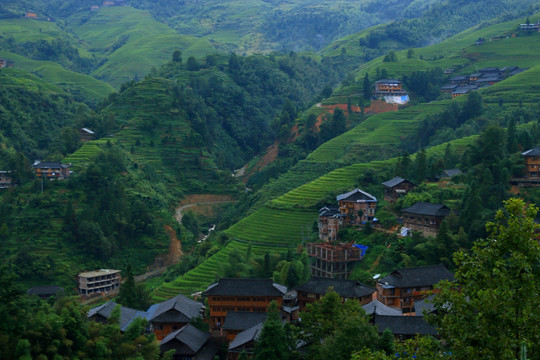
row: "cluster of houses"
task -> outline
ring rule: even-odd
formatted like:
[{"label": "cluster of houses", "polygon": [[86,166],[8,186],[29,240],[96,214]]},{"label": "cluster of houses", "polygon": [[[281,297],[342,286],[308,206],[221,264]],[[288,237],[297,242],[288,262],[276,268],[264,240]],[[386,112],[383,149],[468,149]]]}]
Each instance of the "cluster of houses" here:
[{"label": "cluster of houses", "polygon": [[539,19],[536,23],[532,23],[528,22],[529,23],[520,24],[520,30],[528,32],[540,32],[540,21]]},{"label": "cluster of houses", "polygon": [[[118,6],[122,6],[126,5],[126,4],[125,0],[106,0],[105,2],[104,0],[101,6],[104,7]],[[100,6],[98,5],[94,5],[90,7],[91,12],[92,11],[96,11],[99,10]]]},{"label": "cluster of houses", "polygon": [[485,67],[472,74],[456,76],[450,79],[450,84],[441,87],[440,91],[444,93],[451,93],[453,98],[469,93],[468,92],[492,85],[509,77],[520,73],[527,70],[527,69],[514,66],[500,68],[496,67]]},{"label": "cluster of houses", "polygon": [[[320,239],[329,242],[338,240],[338,233],[341,228],[350,225],[361,225],[368,222],[376,223],[375,213],[377,204],[376,197],[358,188],[346,193],[337,196],[338,207],[325,206],[319,210],[319,217],[318,226]],[[402,219],[401,235],[409,235],[411,231],[421,232],[425,236],[436,235],[441,223],[451,210],[443,204],[433,204],[425,202],[417,202],[412,206],[401,210]],[[384,200],[394,202],[418,186],[412,182],[400,177],[395,177],[381,184],[384,186]],[[462,173],[457,169],[449,169],[442,172],[441,177],[450,178]]]},{"label": "cluster of houses", "polygon": [[[366,313],[381,334],[387,328],[398,338],[402,339],[422,335],[436,335],[437,331],[424,320],[423,314],[432,310],[424,300],[435,284],[442,280],[453,280],[453,275],[442,265],[400,269],[378,280],[375,288],[365,285],[353,280],[313,277],[307,282],[293,289],[289,289],[268,279],[221,279],[207,288],[202,294],[206,304],[181,295],[160,303],[152,305],[146,312],[120,306],[120,330],[125,331],[136,318],[142,318],[148,321],[147,331],[154,333],[163,353],[172,349],[176,350],[173,359],[214,359],[225,343],[228,349],[227,359],[236,360],[243,351],[253,355],[256,342],[267,317],[267,310],[270,303],[275,300],[281,310],[283,321],[297,321],[308,304],[315,302],[332,289],[345,301],[352,299],[359,301]],[[90,310],[87,315],[89,320],[107,322],[117,304],[110,301]],[[197,320],[201,320],[209,324],[210,331],[203,331],[192,325]]]}]

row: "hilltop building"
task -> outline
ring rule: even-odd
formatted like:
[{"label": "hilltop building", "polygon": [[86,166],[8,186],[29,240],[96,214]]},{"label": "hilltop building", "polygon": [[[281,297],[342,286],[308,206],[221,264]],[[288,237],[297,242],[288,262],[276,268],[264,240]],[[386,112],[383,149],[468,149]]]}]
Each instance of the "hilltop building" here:
[{"label": "hilltop building", "polygon": [[521,153],[523,157],[524,166],[523,171],[523,178],[512,178],[510,182],[512,186],[511,192],[518,194],[520,188],[533,187],[540,187],[540,147],[536,147]]},{"label": "hilltop building", "polygon": [[521,69],[515,66],[499,68],[497,67],[486,67],[479,70],[474,73],[467,75],[458,75],[450,79],[450,84],[441,87],[441,92],[447,93],[451,93],[453,98],[469,93],[471,91],[488,86],[492,85],[503,80],[508,77],[510,77],[528,69],[523,68]]},{"label": "hilltop building", "polygon": [[382,79],[375,82],[375,90],[373,96],[378,99],[384,99],[386,103],[405,104],[409,102],[409,97],[406,90],[403,89],[403,85],[401,81],[394,79]]},{"label": "hilltop building", "polygon": [[0,189],[13,187],[14,186],[16,185],[14,180],[11,174],[11,171],[0,171]]},{"label": "hilltop building", "polygon": [[285,286],[275,283],[270,279],[220,279],[217,283],[211,284],[204,293],[208,304],[210,319],[210,328],[216,330],[220,330],[225,322],[229,312],[266,312],[270,302],[275,301],[281,307],[283,300],[283,295],[288,291]]},{"label": "hilltop building", "polygon": [[98,293],[107,293],[113,291],[117,291],[119,288],[121,279],[120,270],[102,269],[101,270],[85,272],[77,274],[79,294],[85,296]]},{"label": "hilltop building", "polygon": [[426,202],[417,202],[411,207],[401,210],[403,221],[403,227],[409,230],[422,232],[424,236],[436,236],[440,226],[445,217],[450,214],[451,210],[443,204],[433,204]]},{"label": "hilltop building", "polygon": [[39,160],[36,160],[33,165],[34,172],[37,177],[41,179],[56,180],[63,180],[69,178],[70,174],[69,167],[71,166],[68,164],[63,164],[59,162],[43,162]]},{"label": "hilltop building", "polygon": [[428,291],[433,290],[433,286],[442,280],[448,280],[452,281],[455,277],[443,264],[437,265],[425,266],[399,269],[378,280],[376,285],[377,291],[377,299],[387,306],[392,308],[401,310],[404,313],[410,313],[413,309],[415,301],[424,298]]},{"label": "hilltop building", "polygon": [[87,128],[81,128],[80,131],[80,140],[84,142],[85,141],[90,141],[95,139],[95,133],[91,130]]},{"label": "hilltop building", "polygon": [[11,61],[6,59],[0,58],[0,68],[10,68],[14,67],[14,61]]}]

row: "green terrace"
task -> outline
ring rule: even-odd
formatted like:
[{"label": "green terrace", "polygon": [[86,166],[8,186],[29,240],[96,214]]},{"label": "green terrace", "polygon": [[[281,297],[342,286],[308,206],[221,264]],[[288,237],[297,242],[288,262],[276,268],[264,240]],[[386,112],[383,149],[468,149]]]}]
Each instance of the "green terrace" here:
[{"label": "green terrace", "polygon": [[448,101],[438,101],[407,108],[397,111],[373,115],[351,130],[323,144],[310,154],[308,159],[312,161],[329,162],[345,156],[352,146],[367,145],[382,148],[399,144],[401,138],[413,133],[427,116],[441,111],[448,103]]},{"label": "green terrace", "polygon": [[76,167],[81,166],[87,166],[101,151],[101,147],[108,141],[116,141],[113,139],[108,139],[104,138],[98,140],[88,141],[83,144],[78,150],[64,158],[62,162],[67,164],[70,163]]}]

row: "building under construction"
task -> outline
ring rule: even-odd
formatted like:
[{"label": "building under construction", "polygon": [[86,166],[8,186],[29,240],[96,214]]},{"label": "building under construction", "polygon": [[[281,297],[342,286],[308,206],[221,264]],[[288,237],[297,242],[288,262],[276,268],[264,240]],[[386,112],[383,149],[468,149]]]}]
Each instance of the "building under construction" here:
[{"label": "building under construction", "polygon": [[350,243],[323,243],[307,243],[307,252],[311,259],[311,276],[340,279],[347,279],[354,266],[355,263],[361,260],[367,247]]}]

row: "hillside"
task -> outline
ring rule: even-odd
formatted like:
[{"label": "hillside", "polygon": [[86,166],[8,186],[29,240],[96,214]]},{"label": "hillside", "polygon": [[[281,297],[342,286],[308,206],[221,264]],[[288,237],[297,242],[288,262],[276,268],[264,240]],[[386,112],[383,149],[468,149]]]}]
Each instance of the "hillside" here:
[{"label": "hillside", "polygon": [[[252,196],[253,212],[224,232],[232,239],[226,247],[199,266],[173,281],[164,284],[153,292],[156,298],[163,298],[175,291],[189,292],[203,289],[220,272],[218,263],[224,261],[234,249],[241,252],[247,251],[247,245],[252,243],[251,252],[260,256],[271,249],[278,251],[284,246],[295,247],[310,237],[319,206],[337,194],[358,185],[366,175],[376,173],[378,178],[391,177],[404,141],[409,137],[414,137],[433,115],[443,113],[453,102],[464,108],[467,96],[452,100],[443,100],[414,106],[395,112],[373,115],[348,132],[325,143],[289,171],[267,185]],[[534,46],[540,37],[537,33],[528,37],[512,37],[480,46],[484,51],[474,58],[479,61],[469,65],[468,52],[477,48],[469,48],[471,39],[476,39],[482,35],[499,36],[514,29],[519,20],[483,29],[478,32],[470,31],[456,37],[466,49],[464,51],[450,39],[433,47],[457,49],[453,52],[444,53],[443,58],[433,62],[418,59],[400,60],[396,63],[382,63],[382,59],[378,59],[362,67],[356,79],[362,79],[366,70],[388,65],[389,75],[398,77],[415,69],[412,62],[421,62],[420,70],[444,64],[454,64],[457,60],[470,67],[461,69],[464,73],[478,65],[497,64],[501,66],[524,66],[533,64],[538,47]],[[507,118],[515,116],[520,101],[523,106],[533,106],[538,100],[538,92],[523,90],[523,96],[518,95],[521,89],[535,89],[539,84],[540,67],[536,66],[497,84],[479,91],[483,98],[485,118],[472,119],[464,125],[468,130],[459,129],[455,134],[471,135],[479,133],[486,123],[505,124]],[[478,139],[474,136],[450,141],[456,154],[462,153]],[[434,161],[443,156],[447,143],[427,149],[426,156]],[[347,99],[347,86],[337,91],[337,98]],[[430,47],[415,50],[416,55],[435,51]],[[367,190],[377,192],[377,184],[369,184]],[[337,99],[330,98],[325,103],[340,103]],[[503,106],[498,101],[504,96]],[[527,40],[528,47],[520,45]],[[524,52],[506,49],[524,49]]]}]

